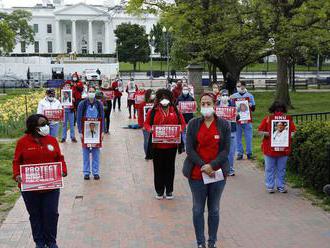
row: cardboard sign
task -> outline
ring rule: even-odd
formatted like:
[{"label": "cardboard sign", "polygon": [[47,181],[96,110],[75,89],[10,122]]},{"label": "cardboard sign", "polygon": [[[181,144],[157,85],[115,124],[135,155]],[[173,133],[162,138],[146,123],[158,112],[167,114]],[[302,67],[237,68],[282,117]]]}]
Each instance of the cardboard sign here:
[{"label": "cardboard sign", "polygon": [[64,121],[64,110],[62,109],[46,109],[45,111],[44,109],[44,114],[48,119],[50,121],[60,121],[60,122]]},{"label": "cardboard sign", "polygon": [[216,110],[216,115],[219,117],[224,119],[225,120],[232,122],[236,122],[237,111],[236,107],[232,107],[228,106],[229,107],[217,107]]},{"label": "cardboard sign", "polygon": [[86,147],[102,147],[102,137],[101,139],[102,133],[102,119],[100,118],[84,118],[83,121],[83,146]]},{"label": "cardboard sign", "polygon": [[196,101],[181,101],[183,102],[179,102],[179,112],[180,110],[182,114],[190,113],[194,113],[197,112],[197,105]]},{"label": "cardboard sign", "polygon": [[73,106],[73,97],[72,90],[70,89],[62,89],[61,92],[61,103],[63,107],[68,108]]},{"label": "cardboard sign", "polygon": [[157,143],[176,144],[180,144],[181,142],[181,126],[179,125],[153,125],[152,128],[152,143]]},{"label": "cardboard sign", "polygon": [[147,103],[144,107],[144,116],[143,114],[144,118],[144,122],[146,119],[148,111],[152,109],[154,105],[153,103]]},{"label": "cardboard sign", "polygon": [[103,90],[100,92],[102,92],[106,100],[113,100],[114,98],[114,91],[112,90]]},{"label": "cardboard sign", "polygon": [[54,162],[52,163],[34,164],[30,164],[20,165],[20,174],[22,179],[21,186],[21,191],[36,191],[63,188],[62,167],[62,162]]},{"label": "cardboard sign", "polygon": [[288,116],[282,115],[284,116],[272,116],[270,117],[271,131],[271,146],[272,150],[277,151],[289,151],[290,149],[291,144],[290,117]]},{"label": "cardboard sign", "polygon": [[238,114],[240,118],[239,118],[238,122],[239,124],[243,124],[252,122],[251,111],[250,112],[249,102],[249,98],[245,98],[245,97],[243,98],[236,98],[235,100],[235,104],[237,111]]}]

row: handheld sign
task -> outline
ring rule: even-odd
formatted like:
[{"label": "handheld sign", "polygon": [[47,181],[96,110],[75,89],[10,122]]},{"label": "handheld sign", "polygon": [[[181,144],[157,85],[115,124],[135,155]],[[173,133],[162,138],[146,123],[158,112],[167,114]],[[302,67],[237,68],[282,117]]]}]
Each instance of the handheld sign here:
[{"label": "handheld sign", "polygon": [[103,90],[101,91],[106,99],[107,100],[113,100],[114,98],[114,91],[112,90]]},{"label": "handheld sign", "polygon": [[50,121],[60,121],[60,122],[64,121],[64,110],[62,109],[46,109],[44,110],[44,114],[48,119]]},{"label": "handheld sign", "polygon": [[274,115],[270,117],[271,131],[271,146],[272,150],[277,151],[288,151],[290,148],[291,144],[291,140],[290,121],[291,117],[283,115],[284,116],[274,116]]},{"label": "handheld sign", "polygon": [[138,105],[144,102],[145,100],[145,92],[144,90],[140,90],[136,92],[134,96],[135,104]]},{"label": "handheld sign", "polygon": [[183,102],[179,102],[179,110],[182,114],[191,113],[196,113],[197,111],[197,105],[196,101],[181,101]]},{"label": "handheld sign", "polygon": [[181,126],[179,125],[153,125],[152,128],[152,143],[156,143],[175,144],[180,144],[181,142]]},{"label": "handheld sign", "polygon": [[49,190],[54,189],[63,188],[62,167],[62,162],[54,162],[52,163],[34,164],[30,164],[20,165],[20,174],[22,179],[21,186],[21,191],[32,191]]},{"label": "handheld sign", "polygon": [[73,97],[72,90],[70,89],[62,89],[61,92],[61,103],[63,107],[68,108],[73,106]]},{"label": "handheld sign", "polygon": [[146,119],[148,111],[152,109],[154,105],[153,103],[147,103],[144,107],[143,112],[144,110],[144,116],[143,114],[144,118],[144,122]]},{"label": "handheld sign", "polygon": [[102,132],[102,119],[100,118],[84,118],[83,121],[83,146],[86,147],[102,147],[102,140],[101,136]]},{"label": "handheld sign", "polygon": [[216,110],[216,115],[219,117],[224,119],[225,120],[232,122],[236,122],[237,111],[236,107],[231,107],[227,106],[229,107],[217,107]]},{"label": "handheld sign", "polygon": [[237,109],[237,112],[240,118],[239,117],[238,123],[241,124],[248,123],[252,122],[251,112],[250,110],[249,103],[249,99],[248,97],[244,97],[242,98],[236,98],[235,101],[235,105]]}]

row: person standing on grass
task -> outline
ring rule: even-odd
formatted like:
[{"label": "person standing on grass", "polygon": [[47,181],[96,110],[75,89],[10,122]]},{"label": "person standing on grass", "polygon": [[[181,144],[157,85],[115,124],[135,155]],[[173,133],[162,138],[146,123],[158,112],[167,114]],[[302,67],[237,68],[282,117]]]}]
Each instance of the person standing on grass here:
[{"label": "person standing on grass", "polygon": [[[96,99],[96,88],[92,85],[88,90],[88,96],[86,100],[81,101],[78,107],[77,116],[77,124],[79,133],[82,141],[83,139],[83,118],[102,118],[101,125],[102,125],[101,130],[101,139],[103,139],[104,121],[104,112],[103,107],[101,102]],[[95,180],[100,180],[100,168],[99,170],[100,162],[100,147],[84,147],[84,145],[82,149],[83,153],[83,171],[85,180],[90,180],[90,154],[92,154],[92,173]]]},{"label": "person standing on grass", "polygon": [[[156,199],[160,200],[164,198],[164,192],[165,194],[165,198],[169,200],[173,199],[173,187],[175,172],[175,161],[176,155],[178,148],[178,144],[151,144],[151,139],[149,139],[148,146],[152,146],[153,156],[154,178],[154,183],[156,194]],[[165,89],[159,89],[156,93],[155,105],[153,109],[148,112],[144,125],[144,129],[151,135],[153,125],[181,125],[181,130],[184,130],[185,126],[185,122],[183,117],[176,107],[174,103],[173,94],[169,90]]]},{"label": "person standing on grass", "polygon": [[[62,177],[67,177],[67,168],[57,140],[53,137],[49,135],[49,120],[43,115],[39,114],[35,114],[28,117],[26,121],[26,128],[25,135],[17,141],[13,162],[13,179],[18,183],[18,187],[21,188],[22,179],[20,173],[20,166],[27,164],[38,164],[58,162],[62,162]],[[22,196],[27,210],[29,214],[29,218],[31,226],[33,239],[36,245],[36,248],[58,248],[56,241],[57,235],[57,227],[59,215],[58,210],[60,191],[59,189],[53,189],[51,190],[25,191],[21,191]]]},{"label": "person standing on grass", "polygon": [[[193,221],[198,248],[206,248],[206,242],[204,232],[204,212],[206,201],[208,208],[208,231],[209,235],[208,244],[208,248],[216,248],[217,234],[219,222],[220,199],[226,183],[226,179],[229,172],[228,156],[230,149],[230,126],[228,122],[220,118],[215,115],[215,96],[211,93],[204,93],[200,99],[202,117],[196,117],[189,122],[187,129],[187,139],[186,150],[187,156],[184,162],[182,173],[188,178],[190,188],[192,193],[193,203]],[[215,173],[218,169],[222,169],[224,180],[217,181],[209,184],[204,184],[202,172],[213,178]]]},{"label": "person standing on grass", "polygon": [[[286,116],[287,111],[286,105],[277,101],[276,101],[270,106],[269,111],[270,115],[265,116],[260,125],[258,129],[259,134],[264,136],[261,147],[264,155],[265,167],[265,180],[266,190],[270,193],[275,193],[275,185],[278,191],[282,193],[287,193],[287,190],[285,186],[286,164],[287,164],[288,157],[291,151],[291,148],[281,151],[277,151],[271,147],[271,127],[272,123],[271,122],[272,116],[285,116],[289,119],[289,131],[293,135],[296,130],[295,125],[290,116]],[[291,136],[287,135],[288,139]]]},{"label": "person standing on grass", "polygon": [[[46,97],[39,102],[38,104],[37,113],[40,114],[44,115],[44,111],[47,110],[55,110],[62,109],[62,106],[59,100],[55,98],[55,90],[53,89],[47,89],[46,92]],[[57,138],[58,134],[59,126],[59,122],[57,121],[50,121],[49,128],[50,126],[50,135],[53,137]]]},{"label": "person standing on grass", "polygon": [[[241,123],[237,123],[236,138],[237,160],[242,160],[243,158],[244,150],[242,142],[242,134],[244,130],[244,134],[246,146],[246,154],[248,159],[255,159],[252,155],[252,147],[253,129],[252,122],[247,123],[243,123],[239,122]],[[247,91],[245,82],[238,82],[237,85],[237,92],[232,95],[230,97],[234,103],[236,98],[246,98],[248,99],[250,111],[254,113],[256,105],[255,103],[254,96],[250,93]]]},{"label": "person standing on grass", "polygon": [[[71,140],[73,143],[77,143],[77,140],[75,136],[74,120],[75,116],[74,109],[74,105],[69,107],[64,107],[64,121],[62,124],[62,138],[60,142],[62,143],[66,142],[67,136],[67,126],[69,123],[70,132],[70,136]],[[69,81],[67,81],[63,88],[64,89],[73,89],[71,85],[72,83]],[[73,104],[75,103],[75,99],[71,99],[73,100]]]},{"label": "person standing on grass", "polygon": [[135,94],[138,90],[138,86],[134,83],[134,79],[131,79],[128,83],[126,89],[126,93],[128,94],[127,99],[127,105],[129,112],[129,119],[133,118],[132,117],[132,113],[131,115],[132,110],[132,106],[133,108],[134,119],[136,119],[136,115],[135,100]]}]

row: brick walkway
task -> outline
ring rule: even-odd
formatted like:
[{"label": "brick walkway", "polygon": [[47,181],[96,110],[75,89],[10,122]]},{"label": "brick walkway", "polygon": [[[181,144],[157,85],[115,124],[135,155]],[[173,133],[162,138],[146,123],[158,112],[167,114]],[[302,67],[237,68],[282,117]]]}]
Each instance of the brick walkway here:
[{"label": "brick walkway", "polygon": [[[121,127],[127,125],[127,112],[113,112],[111,134],[105,138],[104,147],[102,151],[101,181],[84,181],[82,177],[82,158],[80,144],[67,143],[62,146],[68,165],[69,175],[65,180],[65,187],[62,191],[60,205],[60,216],[58,240],[60,248],[118,248],[169,248],[173,247],[186,248],[195,247],[191,213],[191,194],[186,179],[182,176],[181,171],[183,156],[179,156],[177,160],[177,175],[175,181],[175,201],[158,201],[154,199],[152,162],[145,162],[143,157],[142,138],[142,130],[128,130]],[[247,160],[237,164],[237,176],[229,179],[222,198],[221,207],[221,223],[219,231],[221,247],[230,248],[242,247],[247,248],[325,248],[330,246],[330,216],[321,210],[312,206],[310,202],[301,198],[299,190],[290,189],[289,194],[278,194],[270,195],[265,193],[263,185],[263,173]],[[0,229],[0,248],[14,247],[21,248],[34,246],[31,236],[28,218],[22,199],[19,199]]]}]

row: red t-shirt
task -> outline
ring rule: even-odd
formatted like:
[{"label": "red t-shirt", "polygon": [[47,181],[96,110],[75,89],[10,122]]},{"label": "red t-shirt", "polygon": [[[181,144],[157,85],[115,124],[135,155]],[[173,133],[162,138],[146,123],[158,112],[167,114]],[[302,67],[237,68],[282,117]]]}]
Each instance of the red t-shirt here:
[{"label": "red t-shirt", "polygon": [[112,84],[112,89],[113,87],[115,97],[121,97],[122,95],[122,93],[123,92],[119,91],[119,85],[117,81],[114,81]]},{"label": "red t-shirt", "polygon": [[[27,134],[18,140],[14,156],[13,165],[13,178],[15,179],[20,173],[20,165],[27,164],[35,164],[55,162],[62,162],[62,167],[63,173],[67,173],[67,168],[57,140],[53,137],[49,135],[39,138],[39,143],[37,143],[34,137],[31,134]],[[20,187],[20,184],[17,185]]]},{"label": "red t-shirt", "polygon": [[[208,129],[206,125],[204,122],[201,126],[197,135],[197,147],[196,151],[199,155],[202,160],[207,164],[216,159],[217,156],[219,152],[219,145],[220,137],[216,124],[216,120],[213,120],[213,121]],[[195,165],[192,171],[191,178],[191,179],[196,180],[202,180],[202,176],[201,167],[200,165]]]},{"label": "red t-shirt", "polygon": [[[154,119],[154,125],[177,125],[179,124],[178,117],[175,111],[173,106],[170,106],[167,114],[161,107],[156,107]],[[159,149],[165,149],[176,148],[178,144],[153,144],[153,147]],[[153,111],[149,111],[147,114],[146,120],[144,124],[144,128],[149,132],[150,132],[152,128],[150,124],[151,118],[151,112]],[[181,130],[184,130],[186,124],[183,116],[180,112],[179,115],[180,120],[181,118]]]},{"label": "red t-shirt", "polygon": [[[258,126],[258,131],[264,132],[268,132],[269,134],[269,136],[268,137],[264,137],[262,143],[261,148],[264,154],[264,155],[271,156],[287,156],[289,155],[291,151],[291,146],[290,149],[287,151],[274,151],[271,147],[271,135],[270,137],[271,129],[271,116],[266,116],[262,121],[259,127]],[[289,120],[289,133],[295,132],[297,130],[296,129],[295,125],[290,116],[287,116]],[[280,116],[285,115],[282,113],[276,113],[275,116]]]}]

